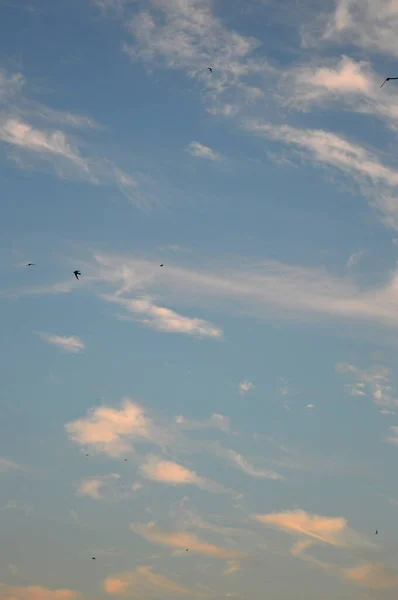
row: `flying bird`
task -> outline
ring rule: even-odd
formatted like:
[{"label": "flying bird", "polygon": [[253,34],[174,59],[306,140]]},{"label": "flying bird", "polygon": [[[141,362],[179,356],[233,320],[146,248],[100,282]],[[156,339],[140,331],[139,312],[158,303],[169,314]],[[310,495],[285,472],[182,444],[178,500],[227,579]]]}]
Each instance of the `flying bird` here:
[{"label": "flying bird", "polygon": [[375,533],[376,536],[378,534],[378,530],[376,530]]},{"label": "flying bird", "polygon": [[76,270],[73,272],[77,280],[79,280],[79,275],[81,275],[81,272],[78,270]]},{"label": "flying bird", "polygon": [[35,266],[35,264],[33,263],[29,263],[25,266],[31,267],[29,266]]},{"label": "flying bird", "polygon": [[96,560],[96,558],[94,557],[92,557],[92,560]]},{"label": "flying bird", "polygon": [[212,74],[213,73],[213,69],[210,67],[208,67],[209,72]]},{"label": "flying bird", "polygon": [[160,263],[160,267],[163,267],[165,265],[161,264]]},{"label": "flying bird", "polygon": [[387,77],[380,87],[383,87],[385,83],[391,80],[398,80],[398,77]]}]

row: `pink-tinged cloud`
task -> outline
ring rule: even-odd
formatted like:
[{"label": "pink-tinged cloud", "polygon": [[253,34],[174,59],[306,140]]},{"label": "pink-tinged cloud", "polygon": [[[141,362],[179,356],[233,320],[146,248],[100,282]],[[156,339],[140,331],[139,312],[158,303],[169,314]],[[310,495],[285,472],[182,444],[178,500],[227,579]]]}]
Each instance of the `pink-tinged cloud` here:
[{"label": "pink-tinged cloud", "polygon": [[146,478],[155,481],[177,485],[183,485],[190,484],[199,486],[203,486],[205,483],[205,479],[200,477],[193,471],[191,471],[175,462],[162,460],[154,456],[148,458],[147,462],[140,467],[141,474]]},{"label": "pink-tinged cloud", "polygon": [[261,515],[254,515],[253,518],[262,524],[267,526],[271,526],[292,534],[300,534],[335,546],[344,547],[348,545],[343,535],[347,527],[347,523],[345,519],[340,517],[336,518],[310,514],[302,510],[286,511],[286,512]]},{"label": "pink-tinged cloud", "polygon": [[86,417],[77,420],[66,424],[65,428],[71,440],[82,446],[91,446],[95,452],[117,457],[134,451],[132,441],[140,442],[149,441],[155,444],[160,444],[165,441],[165,433],[153,425],[151,419],[147,417],[145,411],[141,406],[127,398],[122,401],[120,409],[108,407],[98,407],[89,411]]},{"label": "pink-tinged cloud", "polygon": [[150,542],[156,544],[164,545],[172,548],[188,550],[189,552],[209,556],[216,558],[228,560],[243,558],[244,554],[238,551],[226,549],[200,540],[199,538],[192,534],[182,531],[168,532],[156,531],[153,523],[147,525],[135,524],[131,524],[131,529],[136,533],[140,535]]},{"label": "pink-tinged cloud", "polygon": [[79,600],[82,598],[81,593],[67,589],[58,589],[52,590],[39,586],[29,586],[25,587],[13,586],[9,586],[0,584],[0,600]]},{"label": "pink-tinged cloud", "polygon": [[386,567],[383,563],[364,563],[357,567],[345,570],[344,575],[345,579],[366,588],[377,589],[398,589],[398,574],[397,570]]},{"label": "pink-tinged cloud", "polygon": [[122,573],[106,578],[103,583],[103,589],[108,595],[117,596],[127,596],[130,598],[174,598],[177,596],[182,596],[209,597],[209,594],[204,593],[178,585],[173,581],[158,573],[154,573],[151,566],[140,566],[135,571]]}]

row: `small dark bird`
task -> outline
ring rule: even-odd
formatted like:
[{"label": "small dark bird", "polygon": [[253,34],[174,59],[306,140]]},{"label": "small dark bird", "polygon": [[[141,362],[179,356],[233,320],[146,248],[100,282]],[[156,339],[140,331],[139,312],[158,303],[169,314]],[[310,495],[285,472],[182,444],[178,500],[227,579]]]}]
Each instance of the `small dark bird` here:
[{"label": "small dark bird", "polygon": [[81,275],[81,272],[78,270],[76,270],[73,272],[77,280],[79,280],[79,275]]},{"label": "small dark bird", "polygon": [[35,264],[33,263],[29,263],[25,266],[31,267],[29,266],[35,266]]},{"label": "small dark bird", "polygon": [[376,530],[375,533],[375,535],[378,535],[378,530]]},{"label": "small dark bird", "polygon": [[165,265],[161,264],[160,263],[160,267],[163,267]]},{"label": "small dark bird", "polygon": [[86,457],[90,456],[88,455],[90,454],[86,454]]},{"label": "small dark bird", "polygon": [[398,80],[398,77],[387,77],[383,83],[380,87],[383,87],[385,83],[390,81],[391,80]]},{"label": "small dark bird", "polygon": [[92,557],[92,560],[96,560],[96,558],[94,557]]},{"label": "small dark bird", "polygon": [[127,462],[127,458],[126,458],[123,460]]},{"label": "small dark bird", "polygon": [[213,73],[213,69],[210,67],[208,67],[209,72],[212,74]]},{"label": "small dark bird", "polygon": [[186,552],[188,552],[188,549],[186,549]]}]

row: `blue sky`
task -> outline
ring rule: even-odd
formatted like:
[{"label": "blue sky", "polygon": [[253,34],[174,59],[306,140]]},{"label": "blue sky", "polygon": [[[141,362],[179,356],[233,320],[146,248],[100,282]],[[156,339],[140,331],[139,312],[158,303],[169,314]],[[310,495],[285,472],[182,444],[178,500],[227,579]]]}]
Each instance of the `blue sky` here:
[{"label": "blue sky", "polygon": [[0,269],[1,273],[0,600],[88,600],[112,598],[225,598],[289,600],[393,600],[398,592],[397,513],[398,382],[395,368],[398,322],[398,163],[396,157],[398,107],[395,81],[379,88],[385,77],[398,75],[398,2],[345,0],[328,3],[258,0],[234,3],[223,0],[72,0],[68,2],[1,0],[0,57]]}]

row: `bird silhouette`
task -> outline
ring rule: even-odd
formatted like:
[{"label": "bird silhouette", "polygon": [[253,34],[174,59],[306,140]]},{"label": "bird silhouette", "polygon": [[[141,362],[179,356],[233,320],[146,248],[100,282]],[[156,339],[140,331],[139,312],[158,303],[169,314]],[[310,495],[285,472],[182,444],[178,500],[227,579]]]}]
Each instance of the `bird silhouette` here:
[{"label": "bird silhouette", "polygon": [[81,275],[81,272],[78,270],[76,270],[73,272],[77,280],[79,280],[79,275]]},{"label": "bird silhouette", "polygon": [[29,263],[25,266],[31,267],[29,266],[35,266],[35,264],[33,263]]},{"label": "bird silhouette", "polygon": [[96,558],[94,557],[92,557],[92,560],[96,560]]},{"label": "bird silhouette", "polygon": [[376,530],[375,533],[375,535],[378,535],[378,530]]},{"label": "bird silhouette", "polygon": [[165,265],[161,264],[160,263],[160,267],[163,267]]},{"label": "bird silhouette", "polygon": [[213,73],[213,69],[210,67],[208,67],[209,72],[212,73]]},{"label": "bird silhouette", "polygon": [[383,87],[385,83],[391,80],[398,80],[398,77],[387,77],[380,87]]}]

